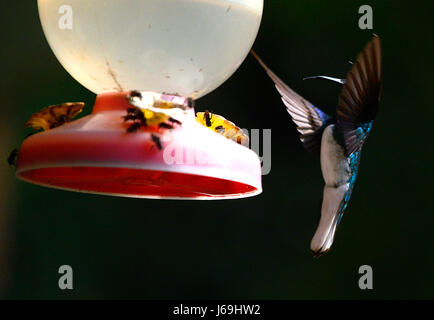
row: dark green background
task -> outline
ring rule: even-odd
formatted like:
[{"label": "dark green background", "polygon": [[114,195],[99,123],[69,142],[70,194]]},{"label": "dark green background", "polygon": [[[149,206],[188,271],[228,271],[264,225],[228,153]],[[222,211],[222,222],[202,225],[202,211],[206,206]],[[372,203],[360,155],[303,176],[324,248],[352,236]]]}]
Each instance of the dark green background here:
[{"label": "dark green background", "polygon": [[[318,260],[313,259],[308,247],[316,226],[323,183],[318,160],[305,152],[298,140],[298,135],[270,81],[250,56],[233,77],[218,89],[197,102],[198,109],[210,109],[229,118],[244,128],[272,128],[272,174],[263,177],[264,194],[250,199],[211,202],[138,200],[72,193],[38,187],[15,180],[12,169],[2,160],[0,171],[0,296],[10,299],[141,298],[147,299],[214,298],[284,299],[305,298],[434,298],[433,230],[433,104],[433,80],[432,1],[362,1],[283,1],[265,0],[264,16],[255,49],[288,84],[327,112],[334,113],[339,88],[327,83],[301,80],[303,76],[320,74],[344,77],[350,66],[347,60],[353,60],[374,32],[381,35],[384,55],[384,89],[378,117],[362,157],[361,170],[350,205],[339,229],[331,252]],[[39,22],[36,1],[1,1],[0,100],[0,157],[5,160],[9,151],[20,144],[25,134],[23,123],[34,112],[46,105],[73,100],[85,100],[90,111],[95,97],[66,73],[48,47]],[[58,267],[65,263],[74,268],[74,291],[64,292],[58,289]],[[358,267],[366,263],[374,268],[374,291],[361,291],[358,287]],[[374,31],[358,29],[358,7],[368,3],[374,8]]]}]

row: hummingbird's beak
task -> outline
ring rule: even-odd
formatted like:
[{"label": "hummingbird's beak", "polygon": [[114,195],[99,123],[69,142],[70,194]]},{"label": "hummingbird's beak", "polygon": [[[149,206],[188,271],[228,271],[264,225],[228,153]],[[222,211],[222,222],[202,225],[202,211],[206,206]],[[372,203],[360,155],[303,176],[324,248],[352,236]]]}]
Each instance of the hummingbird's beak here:
[{"label": "hummingbird's beak", "polygon": [[341,79],[327,76],[319,75],[318,76],[314,76],[308,77],[303,78],[303,80],[306,80],[317,79],[331,81],[338,84],[339,86],[343,86],[345,83],[345,79]]}]

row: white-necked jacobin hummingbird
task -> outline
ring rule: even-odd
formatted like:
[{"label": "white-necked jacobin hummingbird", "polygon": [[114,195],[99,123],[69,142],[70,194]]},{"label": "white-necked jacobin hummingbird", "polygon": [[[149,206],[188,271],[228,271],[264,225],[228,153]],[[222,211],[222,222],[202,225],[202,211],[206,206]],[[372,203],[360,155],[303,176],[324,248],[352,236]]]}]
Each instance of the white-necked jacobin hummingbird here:
[{"label": "white-necked jacobin hummingbird", "polygon": [[344,79],[321,76],[309,77],[333,81],[339,84],[343,88],[338,100],[336,120],[314,106],[287,86],[278,76],[270,70],[256,54],[251,51],[273,81],[286,107],[300,134],[300,138],[304,146],[311,151],[319,150],[321,167],[322,172],[325,183],[324,187],[320,221],[311,243],[311,249],[316,257],[326,253],[332,245],[336,229],[349,202],[358,172],[362,147],[370,132],[377,113],[382,84],[382,58],[380,39],[376,34],[358,56],[350,71]]}]

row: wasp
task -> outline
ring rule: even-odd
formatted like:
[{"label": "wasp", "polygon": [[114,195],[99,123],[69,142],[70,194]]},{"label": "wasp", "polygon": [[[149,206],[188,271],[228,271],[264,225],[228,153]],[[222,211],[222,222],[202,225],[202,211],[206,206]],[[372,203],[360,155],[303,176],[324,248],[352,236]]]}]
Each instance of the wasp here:
[{"label": "wasp", "polygon": [[53,129],[71,121],[75,117],[80,113],[81,113],[85,105],[84,103],[80,102],[74,102],[70,103],[64,103],[56,105],[49,106],[44,108],[38,112],[32,115],[29,120],[25,123],[25,127],[30,127],[35,130],[40,130],[47,131]]},{"label": "wasp", "polygon": [[208,111],[203,112],[198,112],[196,115],[196,121],[204,126],[225,137],[237,143],[242,145],[247,146],[249,142],[248,136],[238,127],[232,122],[217,114],[213,114]]},{"label": "wasp", "polygon": [[127,108],[127,115],[123,117],[124,121],[133,121],[133,122],[127,129],[127,133],[130,133],[135,132],[142,126],[146,126],[146,119],[143,112],[138,108],[137,107]]},{"label": "wasp", "polygon": [[[163,94],[156,94],[149,92],[131,91],[127,98],[128,101],[133,107],[127,109],[127,115],[123,117],[125,121],[133,121],[133,126],[137,129],[141,127],[152,126],[157,126],[160,128],[173,129],[175,125],[183,125],[179,118],[188,109],[193,108],[194,104],[193,100],[190,98],[185,99],[178,96]],[[181,103],[173,100],[178,97]],[[138,130],[130,129],[133,132]],[[172,98],[172,100],[168,100],[168,98]]]},{"label": "wasp", "polygon": [[152,140],[159,150],[162,150],[162,145],[160,137],[154,134],[151,134],[151,136]]},{"label": "wasp", "polygon": [[132,107],[127,109],[127,115],[123,117],[125,122],[130,121],[134,122],[127,128],[127,133],[136,132],[139,128],[143,127],[152,126],[157,126],[164,129],[173,129],[175,124],[180,125],[183,123],[173,118],[165,116],[167,115],[157,113],[147,110],[143,110],[138,107]]},{"label": "wasp", "polygon": [[16,165],[17,160],[19,153],[18,149],[16,149],[12,150],[12,151],[7,159],[8,164],[11,166],[15,167]]},{"label": "wasp", "polygon": [[[137,132],[141,127],[156,127],[159,129],[173,129],[177,126],[182,126],[182,121],[180,119],[186,112],[194,107],[194,101],[190,98],[185,99],[177,95],[159,94],[149,92],[131,91],[127,98],[128,102],[133,106],[127,109],[127,114],[123,118],[125,122],[132,122],[127,129],[127,133]],[[151,137],[156,146],[161,150],[162,148],[162,144],[160,138],[156,134],[152,134]]]},{"label": "wasp", "polygon": [[[212,125],[212,120],[211,122],[212,116],[212,114],[207,110],[206,110],[203,116],[203,118],[207,127],[211,127]],[[220,125],[219,127],[221,127]]]},{"label": "wasp", "polygon": [[[48,106],[33,114],[25,123],[25,127],[29,127],[36,131],[41,130],[46,131],[56,128],[64,124],[69,122],[80,113],[81,113],[85,105],[84,103],[80,102],[70,102],[54,105]],[[7,159],[8,164],[11,166],[16,166],[16,162],[18,157],[19,152],[18,149],[13,149]],[[36,133],[34,132],[27,135],[27,137]]]}]

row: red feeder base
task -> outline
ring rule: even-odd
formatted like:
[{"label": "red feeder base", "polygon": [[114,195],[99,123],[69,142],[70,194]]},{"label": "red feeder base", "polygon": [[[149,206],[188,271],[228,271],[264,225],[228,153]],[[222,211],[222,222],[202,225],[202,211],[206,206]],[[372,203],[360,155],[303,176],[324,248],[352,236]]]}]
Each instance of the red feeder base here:
[{"label": "red feeder base", "polygon": [[260,160],[254,152],[198,124],[194,119],[194,112],[177,128],[158,133],[163,147],[160,151],[152,138],[152,133],[148,131],[139,131],[135,133],[126,134],[127,124],[123,122],[122,117],[130,106],[126,99],[127,93],[111,93],[98,96],[92,114],[54,129],[33,135],[26,139],[21,147],[17,163],[17,177],[27,182],[50,187],[81,192],[140,198],[179,199],[224,199],[248,197],[261,193],[261,171]]}]

